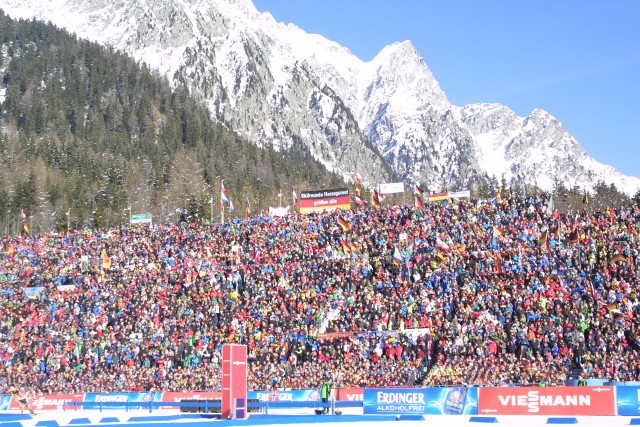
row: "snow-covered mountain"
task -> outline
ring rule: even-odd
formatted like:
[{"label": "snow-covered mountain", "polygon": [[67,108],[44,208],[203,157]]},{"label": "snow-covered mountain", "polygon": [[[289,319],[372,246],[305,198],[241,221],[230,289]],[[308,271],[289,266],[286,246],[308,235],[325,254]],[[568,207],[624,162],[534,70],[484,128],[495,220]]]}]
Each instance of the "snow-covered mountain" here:
[{"label": "snow-covered mountain", "polygon": [[34,18],[48,21],[81,37],[113,46],[156,68],[173,82],[186,84],[195,96],[206,102],[214,116],[229,127],[244,134],[257,145],[285,149],[301,143],[328,168],[351,180],[358,171],[370,185],[400,178],[409,184],[421,182],[433,190],[467,188],[482,173],[512,182],[528,182],[550,190],[556,181],[587,188],[602,180],[631,195],[640,188],[640,179],[626,176],[588,156],[575,138],[566,131],[558,120],[542,110],[535,110],[526,118],[519,117],[506,107],[498,104],[477,104],[460,107],[451,105],[424,61],[409,41],[387,45],[371,62],[362,61],[345,48],[319,35],[308,34],[296,26],[277,23],[269,13],[259,13],[250,0],[4,0],[0,0],[0,7],[13,18]]}]

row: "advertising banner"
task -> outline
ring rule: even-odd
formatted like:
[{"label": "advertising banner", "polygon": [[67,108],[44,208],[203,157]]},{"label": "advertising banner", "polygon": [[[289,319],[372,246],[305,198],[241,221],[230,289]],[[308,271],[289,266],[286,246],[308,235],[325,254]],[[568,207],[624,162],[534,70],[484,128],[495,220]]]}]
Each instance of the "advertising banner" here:
[{"label": "advertising banner", "polygon": [[451,415],[474,415],[478,413],[477,398],[477,388],[455,387],[450,388],[444,387],[438,388],[412,389],[364,389],[364,414],[419,414],[438,415],[442,414]]},{"label": "advertising banner", "polygon": [[463,190],[465,191],[449,192],[448,194],[449,198],[454,199],[466,198],[470,198],[470,190]]},{"label": "advertising banner", "polygon": [[9,409],[12,398],[12,395],[6,394],[4,395],[0,395],[0,411],[4,411]]},{"label": "advertising banner", "polygon": [[610,416],[615,415],[615,408],[614,387],[608,386],[591,387],[585,386],[569,386],[567,387],[517,387],[483,388],[479,389],[479,397],[478,412],[482,414],[505,415],[531,415],[572,416],[585,414],[603,416]]},{"label": "advertising banner", "polygon": [[617,409],[618,411],[617,415],[622,416],[636,416],[640,415],[640,386],[616,386]]},{"label": "advertising banner", "polygon": [[[214,392],[162,392],[161,402],[180,402],[184,400],[190,401],[205,400],[221,400],[222,394],[219,390]],[[179,407],[166,406],[161,407],[163,408],[178,408]]]},{"label": "advertising banner", "polygon": [[351,201],[348,187],[338,189],[311,191],[304,191],[300,193],[300,213],[306,214],[307,213],[329,211],[337,209],[350,210],[351,208]]},{"label": "advertising banner", "polygon": [[151,224],[152,222],[152,214],[150,213],[144,213],[140,214],[135,214],[131,216],[130,223],[133,224],[147,223]]},{"label": "advertising banner", "polygon": [[[84,398],[84,394],[60,394],[58,395],[36,395],[34,399],[30,400],[30,405],[33,410],[63,410],[65,402],[82,402]],[[8,409],[16,410],[20,410],[21,406],[16,397],[9,403]]]},{"label": "advertising banner", "polygon": [[398,182],[394,183],[387,183],[379,184],[379,192],[382,194],[386,194],[403,193],[404,191],[404,183],[402,182]]},{"label": "advertising banner", "polygon": [[[118,409],[133,408],[125,403],[138,402],[142,404],[147,403],[151,401],[156,402],[161,402],[162,397],[162,393],[158,392],[139,392],[135,393],[116,392],[112,393],[86,393],[84,401],[87,402],[106,403],[110,409]],[[84,407],[88,409],[99,409],[98,405],[95,406],[88,407]],[[121,402],[121,406],[117,404]]]},{"label": "advertising banner", "polygon": [[431,194],[427,197],[430,202],[435,201],[441,201],[448,200],[449,198],[449,194],[446,190],[445,192]]},{"label": "advertising banner", "polygon": [[364,397],[363,398],[364,388],[337,388],[335,395],[335,399],[339,401],[363,401]]},{"label": "advertising banner", "polygon": [[274,401],[311,402],[320,401],[320,391],[316,389],[309,389],[307,390],[291,390],[283,391],[279,390],[267,391],[249,391],[247,396],[249,400],[256,399],[261,402]]}]

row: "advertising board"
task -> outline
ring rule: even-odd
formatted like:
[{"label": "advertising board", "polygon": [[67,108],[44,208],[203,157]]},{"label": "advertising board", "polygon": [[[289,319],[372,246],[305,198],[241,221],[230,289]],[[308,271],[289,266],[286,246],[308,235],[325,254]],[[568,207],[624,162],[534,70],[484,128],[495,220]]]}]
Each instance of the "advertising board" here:
[{"label": "advertising board", "polygon": [[479,389],[478,410],[479,414],[506,415],[579,415],[584,414],[604,416],[615,415],[615,406],[614,387],[608,386],[591,387],[585,386],[568,386],[566,387],[502,387],[498,388],[488,387]]}]

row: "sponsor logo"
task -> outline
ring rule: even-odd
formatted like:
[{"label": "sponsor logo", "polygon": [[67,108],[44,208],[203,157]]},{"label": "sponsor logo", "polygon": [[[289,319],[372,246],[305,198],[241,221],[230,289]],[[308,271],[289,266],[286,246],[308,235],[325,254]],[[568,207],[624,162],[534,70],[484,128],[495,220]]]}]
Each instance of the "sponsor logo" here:
[{"label": "sponsor logo", "polygon": [[96,395],[95,398],[95,402],[115,402],[126,403],[128,399],[129,398],[125,395]]},{"label": "sponsor logo", "polygon": [[425,404],[424,397],[423,393],[412,393],[392,392],[388,392],[378,391],[377,394],[377,403],[382,404]]},{"label": "sponsor logo", "polygon": [[498,395],[498,400],[502,406],[522,406],[527,407],[527,412],[532,413],[536,413],[540,412],[540,407],[549,406],[557,407],[560,406],[591,406],[591,396],[579,394],[567,395],[556,395],[542,394],[538,391],[533,390],[524,395]]}]

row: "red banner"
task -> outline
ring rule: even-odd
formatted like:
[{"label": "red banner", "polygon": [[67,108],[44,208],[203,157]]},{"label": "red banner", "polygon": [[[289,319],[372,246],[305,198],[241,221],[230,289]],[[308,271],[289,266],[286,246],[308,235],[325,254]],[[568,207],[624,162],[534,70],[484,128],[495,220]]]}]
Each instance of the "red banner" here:
[{"label": "red banner", "polygon": [[602,386],[594,387],[581,386],[577,387],[567,386],[569,387],[513,387],[491,388],[479,388],[478,407],[479,414],[509,415],[542,415],[565,416],[587,415],[610,416],[615,415],[615,401],[613,387]]},{"label": "red banner", "polygon": [[[84,399],[84,394],[61,394],[59,395],[37,395],[32,399],[28,399],[28,402],[31,409],[36,410],[63,410],[65,402],[75,401],[81,403]],[[21,405],[19,404],[17,396],[13,396],[8,409],[21,410]]]},{"label": "red banner", "polygon": [[336,391],[336,400],[341,401],[363,401],[364,388],[338,388]]}]

